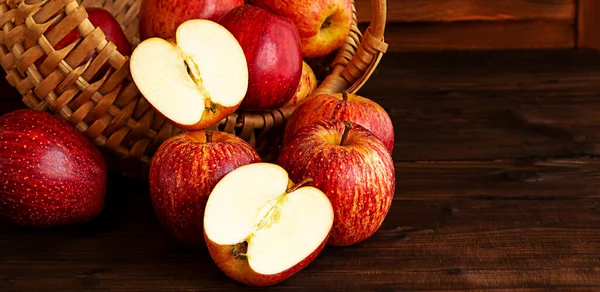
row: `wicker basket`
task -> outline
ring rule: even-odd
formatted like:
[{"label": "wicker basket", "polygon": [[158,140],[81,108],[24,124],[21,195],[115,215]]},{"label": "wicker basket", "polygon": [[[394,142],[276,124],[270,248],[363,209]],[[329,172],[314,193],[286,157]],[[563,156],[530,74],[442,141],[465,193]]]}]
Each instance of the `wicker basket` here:
[{"label": "wicker basket", "polygon": [[[161,118],[141,95],[132,80],[129,70],[129,59],[120,54],[113,43],[107,42],[101,29],[94,27],[87,18],[85,7],[101,7],[113,13],[122,26],[133,47],[139,42],[137,16],[141,0],[43,0],[0,0],[0,49],[1,63],[6,72],[7,81],[22,94],[24,103],[30,108],[52,112],[75,126],[98,145],[111,151],[121,158],[133,158],[148,163],[153,153],[164,140],[182,131]],[[345,44],[338,50],[328,75],[321,83],[314,94],[346,91],[355,93],[371,75],[387,48],[383,36],[386,20],[386,0],[372,0],[372,19],[369,27],[362,35],[357,25],[356,11],[354,11],[354,23]],[[236,112],[213,127],[238,135],[256,148],[266,161],[274,157],[280,131],[294,108],[261,112]],[[53,50],[53,45],[76,27],[83,37],[76,49],[71,46],[58,51]],[[90,84],[91,77],[107,62],[113,70],[100,80]],[[97,54],[85,65],[73,67],[82,62],[90,50],[95,48]],[[44,61],[38,68],[34,63],[43,57]],[[56,24],[55,28],[46,33],[50,24]]]}]

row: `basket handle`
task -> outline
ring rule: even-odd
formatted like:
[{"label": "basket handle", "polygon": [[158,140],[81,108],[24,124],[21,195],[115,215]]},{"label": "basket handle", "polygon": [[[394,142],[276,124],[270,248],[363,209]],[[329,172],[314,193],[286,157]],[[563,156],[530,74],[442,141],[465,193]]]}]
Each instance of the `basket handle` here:
[{"label": "basket handle", "polygon": [[338,93],[344,91],[354,93],[361,88],[371,75],[380,61],[388,46],[384,41],[384,36],[387,12],[386,0],[371,0],[371,21],[369,26],[363,35],[358,28],[355,6],[353,4],[353,22],[352,27],[346,42],[338,51],[332,66],[332,71],[312,94],[313,95],[328,93]]}]

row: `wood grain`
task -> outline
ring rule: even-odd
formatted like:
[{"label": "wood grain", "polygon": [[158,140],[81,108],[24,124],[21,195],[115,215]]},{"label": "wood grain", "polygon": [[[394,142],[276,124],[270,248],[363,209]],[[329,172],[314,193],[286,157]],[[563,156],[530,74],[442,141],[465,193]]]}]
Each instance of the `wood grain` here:
[{"label": "wood grain", "polygon": [[[518,20],[568,20],[572,21],[575,17],[575,0],[504,0],[500,1],[478,0],[387,0],[388,22],[443,22],[466,21],[495,21]],[[370,22],[371,0],[355,0],[359,22]],[[590,0],[587,2],[593,2],[596,0]]]},{"label": "wood grain", "polygon": [[577,26],[577,45],[581,48],[591,48],[600,49],[600,30],[598,29],[600,26],[600,2],[595,0],[579,0],[578,3]]},{"label": "wood grain", "polygon": [[551,21],[535,20],[533,21],[503,21],[499,22],[491,21],[440,23],[387,23],[385,37],[391,51],[429,51],[452,50],[475,50],[508,49],[560,48],[571,48],[575,46],[575,32],[572,21]]},{"label": "wood grain", "polygon": [[[396,169],[396,193],[391,210],[378,232],[367,241],[352,247],[327,249],[307,268],[269,291],[412,291],[416,290],[539,291],[600,291],[600,160],[596,145],[600,130],[600,53],[592,50],[425,52],[417,53],[386,54],[376,72],[360,93],[376,101],[390,112],[396,131],[396,147],[393,155]],[[244,291],[266,291],[239,286],[224,276],[212,262],[206,251],[185,249],[167,236],[154,216],[146,184],[111,173],[109,180],[106,208],[101,216],[88,224],[57,229],[39,230],[20,228],[0,219],[0,291]],[[8,111],[15,105],[0,100],[0,113]],[[0,91],[9,85],[0,81]]]}]

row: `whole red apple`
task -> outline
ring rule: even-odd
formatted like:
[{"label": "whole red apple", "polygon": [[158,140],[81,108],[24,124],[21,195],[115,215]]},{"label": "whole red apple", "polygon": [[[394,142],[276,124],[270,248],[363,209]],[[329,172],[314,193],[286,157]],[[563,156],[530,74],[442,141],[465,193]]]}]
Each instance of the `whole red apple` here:
[{"label": "whole red apple", "polygon": [[196,19],[205,19],[217,22],[222,16],[233,8],[244,4],[244,0],[142,0],[139,13],[139,32],[141,41],[151,37],[157,37],[167,39],[174,37],[177,27],[187,20]]},{"label": "whole red apple", "polygon": [[153,157],[150,168],[149,181],[151,197],[155,212],[159,220],[168,233],[184,245],[197,248],[204,246],[203,223],[204,209],[210,193],[223,176],[240,166],[261,161],[253,147],[237,136],[223,132],[203,131],[195,131],[176,135],[166,140],[159,148]]},{"label": "whole red apple", "polygon": [[264,110],[280,108],[290,100],[298,87],[302,73],[302,59],[298,32],[293,23],[284,18],[257,7],[249,5],[243,5],[233,9],[222,17],[219,22],[235,36],[244,51],[248,65],[249,79],[248,90],[240,108],[250,110]]},{"label": "whole red apple", "polygon": [[301,129],[318,121],[325,120],[336,120],[347,121],[359,124],[367,129],[377,136],[383,143],[389,152],[392,152],[394,145],[394,130],[392,122],[386,111],[377,103],[369,99],[353,94],[342,93],[340,94],[322,94],[314,97],[298,106],[290,118],[286,126],[283,139],[284,145]]},{"label": "whole red apple", "polygon": [[380,228],[391,206],[395,190],[395,170],[391,156],[381,141],[369,131],[356,123],[337,121],[320,121],[310,126],[303,128],[282,150],[277,163],[288,171],[292,180],[298,181],[309,177],[313,179],[313,185],[324,192],[330,200],[334,209],[335,219],[328,245],[335,246],[346,246],[358,243],[368,238]]},{"label": "whole red apple", "polygon": [[296,26],[299,32],[301,38],[303,58],[313,58],[325,56],[333,52],[341,46],[345,41],[350,31],[353,17],[352,4],[351,0],[289,0],[285,1],[277,0],[249,0],[249,3],[260,7],[291,20]]},{"label": "whole red apple", "polygon": [[27,109],[12,112],[0,117],[0,170],[0,180],[3,184],[0,188],[0,215],[18,224],[33,227],[52,227],[84,222],[95,218],[103,210],[107,179],[107,168],[105,160],[96,146],[72,126],[66,122],[48,113]]}]

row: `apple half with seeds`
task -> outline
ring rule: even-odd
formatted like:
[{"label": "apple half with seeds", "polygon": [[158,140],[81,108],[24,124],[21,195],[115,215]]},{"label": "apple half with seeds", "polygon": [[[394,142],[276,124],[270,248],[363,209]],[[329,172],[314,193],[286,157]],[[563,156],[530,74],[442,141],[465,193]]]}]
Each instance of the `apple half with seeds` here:
[{"label": "apple half with seeds", "polygon": [[219,24],[210,20],[194,19],[182,23],[177,29],[175,39],[166,40],[159,38],[149,38],[140,43],[131,55],[130,70],[134,81],[141,93],[156,110],[167,119],[185,130],[199,130],[209,127],[234,112],[240,105],[248,88],[248,68],[244,53],[238,41],[229,31]]},{"label": "apple half with seeds", "polygon": [[284,169],[275,164],[260,162],[239,167],[222,178],[212,191],[207,203],[204,216],[204,235],[210,255],[218,267],[228,276],[234,280],[249,286],[270,286],[285,280],[305,267],[317,257],[327,241],[333,224],[334,215],[332,206],[326,195],[317,188],[305,185],[311,181],[306,179],[296,184],[292,183]]}]

